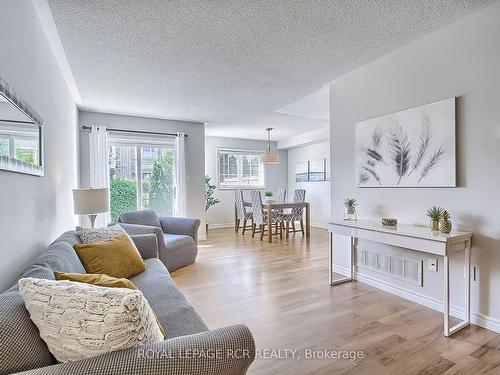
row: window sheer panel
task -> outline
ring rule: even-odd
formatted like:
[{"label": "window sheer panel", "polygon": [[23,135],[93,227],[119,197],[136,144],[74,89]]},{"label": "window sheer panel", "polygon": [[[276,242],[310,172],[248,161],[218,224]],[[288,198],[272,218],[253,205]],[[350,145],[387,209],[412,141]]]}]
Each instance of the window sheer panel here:
[{"label": "window sheer panel", "polygon": [[219,189],[235,189],[239,188],[246,189],[265,188],[264,167],[259,161],[259,157],[264,151],[252,150],[243,150],[217,149],[218,164],[218,185]]}]

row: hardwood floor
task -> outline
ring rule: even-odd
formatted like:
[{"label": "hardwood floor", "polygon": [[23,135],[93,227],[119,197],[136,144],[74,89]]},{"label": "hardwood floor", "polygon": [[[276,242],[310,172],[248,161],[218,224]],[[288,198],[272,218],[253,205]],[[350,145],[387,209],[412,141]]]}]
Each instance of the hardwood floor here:
[{"label": "hardwood floor", "polygon": [[[357,282],[330,287],[328,283],[328,240],[326,231],[313,228],[309,244],[300,234],[292,235],[289,240],[277,240],[270,244],[248,235],[237,234],[231,229],[210,230],[208,241],[200,242],[197,263],[174,272],[173,276],[180,288],[211,329],[237,323],[246,324],[253,332],[257,347],[262,357],[274,357],[269,359],[256,359],[248,374],[445,374],[500,374],[500,335],[476,326],[468,327],[450,338],[442,337],[442,315],[438,312]],[[363,359],[304,359],[307,349],[312,350],[363,351]],[[296,349],[295,358],[283,349]],[[287,353],[287,359],[276,359],[277,354],[284,358]]]}]

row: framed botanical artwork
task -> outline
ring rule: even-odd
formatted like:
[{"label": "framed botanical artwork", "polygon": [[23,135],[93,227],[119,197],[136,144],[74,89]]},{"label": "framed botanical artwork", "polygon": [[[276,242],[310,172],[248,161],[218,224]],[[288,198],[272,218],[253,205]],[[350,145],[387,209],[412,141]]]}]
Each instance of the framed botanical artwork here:
[{"label": "framed botanical artwork", "polygon": [[455,98],[447,99],[359,122],[356,126],[355,133],[356,161],[356,186],[361,187],[456,187],[456,145]]}]

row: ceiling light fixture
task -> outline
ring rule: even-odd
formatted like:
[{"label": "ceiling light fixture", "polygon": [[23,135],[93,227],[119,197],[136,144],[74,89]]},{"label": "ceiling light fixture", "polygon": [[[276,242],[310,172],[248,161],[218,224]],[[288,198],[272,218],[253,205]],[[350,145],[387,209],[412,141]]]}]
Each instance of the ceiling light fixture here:
[{"label": "ceiling light fixture", "polygon": [[265,153],[261,155],[260,156],[260,162],[263,164],[279,164],[279,155],[276,153],[272,153],[271,150],[271,142],[270,133],[273,128],[266,128],[266,130],[268,134],[268,140],[267,149]]}]

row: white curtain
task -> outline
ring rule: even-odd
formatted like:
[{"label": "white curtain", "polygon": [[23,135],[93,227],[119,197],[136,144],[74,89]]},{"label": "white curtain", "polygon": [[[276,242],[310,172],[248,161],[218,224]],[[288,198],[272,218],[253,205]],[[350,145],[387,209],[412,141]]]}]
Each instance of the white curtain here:
[{"label": "white curtain", "polygon": [[186,186],[186,162],[185,139],[185,133],[181,132],[177,134],[175,145],[175,205],[174,214],[175,216],[184,217],[186,216],[186,203],[187,199]]},{"label": "white curtain", "polygon": [[[90,187],[97,188],[109,188],[109,171],[108,158],[109,154],[108,141],[108,136],[106,127],[101,126],[99,127],[93,125],[89,137],[90,172]],[[110,212],[98,214],[95,224],[96,227],[105,227],[110,221]]]}]

